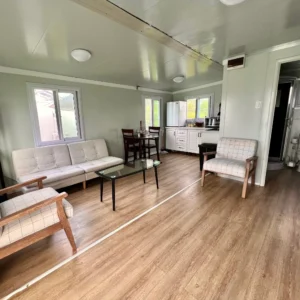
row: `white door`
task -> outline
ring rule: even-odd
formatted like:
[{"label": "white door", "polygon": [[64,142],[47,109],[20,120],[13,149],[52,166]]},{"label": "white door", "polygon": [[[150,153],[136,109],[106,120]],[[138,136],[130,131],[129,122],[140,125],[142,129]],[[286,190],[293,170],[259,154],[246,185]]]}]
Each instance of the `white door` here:
[{"label": "white door", "polygon": [[174,129],[166,129],[166,149],[171,150],[175,150],[176,144],[176,130]]},{"label": "white door", "polygon": [[197,130],[188,130],[188,152],[193,153],[199,153],[198,144],[199,144],[201,132]]}]

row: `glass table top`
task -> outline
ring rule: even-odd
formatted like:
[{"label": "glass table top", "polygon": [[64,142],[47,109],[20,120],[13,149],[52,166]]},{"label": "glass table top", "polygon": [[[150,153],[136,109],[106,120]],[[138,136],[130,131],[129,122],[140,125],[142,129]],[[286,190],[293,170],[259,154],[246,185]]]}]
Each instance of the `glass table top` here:
[{"label": "glass table top", "polygon": [[151,168],[156,167],[160,165],[160,161],[156,160],[148,159],[141,159],[133,161],[127,164],[123,164],[119,165],[95,172],[98,176],[108,179],[114,179],[123,177],[138,173]]}]

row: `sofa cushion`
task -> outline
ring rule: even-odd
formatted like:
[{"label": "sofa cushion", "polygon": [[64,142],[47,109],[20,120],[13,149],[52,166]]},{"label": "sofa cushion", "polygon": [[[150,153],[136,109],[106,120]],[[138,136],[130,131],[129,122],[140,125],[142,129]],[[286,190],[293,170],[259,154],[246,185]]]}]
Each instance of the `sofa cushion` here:
[{"label": "sofa cushion", "polygon": [[243,139],[233,138],[221,138],[218,143],[217,148],[217,153],[216,158],[226,158],[245,161],[246,159],[256,155],[257,148],[257,144],[258,144],[256,140]]},{"label": "sofa cushion", "polygon": [[[54,169],[48,170],[43,171],[25,175],[23,175],[17,178],[18,182],[23,182],[39,177],[43,176],[47,176],[47,178],[42,182],[46,184],[47,184],[65,179],[75,176],[79,175],[84,174],[84,170],[78,166],[74,166],[70,165],[72,166],[67,166]],[[33,184],[32,186],[36,185],[37,184]]]},{"label": "sofa cushion", "polygon": [[83,169],[86,173],[91,172],[92,172],[103,169],[120,164],[122,164],[124,161],[122,159],[115,157],[110,156],[96,160],[90,161],[84,163],[78,164],[79,167]]},{"label": "sofa cushion", "polygon": [[16,175],[16,178],[26,174],[36,173],[42,171],[49,170],[61,167],[72,165],[70,156],[69,151],[67,145],[57,145],[53,146],[35,148],[16,150],[12,152],[13,163]]},{"label": "sofa cushion", "polygon": [[[59,222],[59,219],[57,213],[56,203],[44,207],[21,218],[11,222],[3,227],[3,231],[0,240],[0,247],[3,247],[27,236]],[[0,209],[3,217],[7,216],[47,199],[59,195],[53,188],[45,188],[25,194],[6,201],[0,204]],[[73,207],[65,198],[63,201],[63,206],[67,217],[70,218],[73,216]]]},{"label": "sofa cushion", "polygon": [[72,162],[73,165],[100,159],[108,156],[108,152],[105,140],[103,139],[99,139],[97,140],[93,140],[82,142],[77,143],[73,143],[68,145]]},{"label": "sofa cushion", "polygon": [[218,173],[221,173],[239,177],[244,177],[245,175],[246,167],[246,163],[240,160],[229,159],[223,158],[216,158],[208,160],[204,163],[203,168],[206,170]]}]

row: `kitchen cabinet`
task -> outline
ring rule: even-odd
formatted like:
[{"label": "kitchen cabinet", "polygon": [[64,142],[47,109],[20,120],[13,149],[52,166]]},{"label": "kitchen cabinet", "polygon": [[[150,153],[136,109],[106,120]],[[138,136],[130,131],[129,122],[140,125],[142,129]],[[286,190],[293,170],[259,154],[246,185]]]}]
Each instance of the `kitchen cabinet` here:
[{"label": "kitchen cabinet", "polygon": [[198,130],[189,130],[188,133],[188,139],[187,148],[188,148],[187,152],[194,153],[196,153],[196,155],[199,151],[198,145],[201,144],[201,135],[202,131]]},{"label": "kitchen cabinet", "polygon": [[213,143],[217,144],[219,137],[219,131],[208,131],[203,128],[201,129],[194,128],[176,127],[166,128],[166,149],[169,150],[179,151],[198,154],[199,150],[198,145],[202,143]]},{"label": "kitchen cabinet", "polygon": [[166,149],[171,150],[176,150],[176,129],[171,128],[167,128],[166,131]]},{"label": "kitchen cabinet", "polygon": [[183,130],[185,129],[181,130],[176,130],[175,137],[176,135],[176,148],[174,148],[178,151],[182,151],[186,152],[187,150],[187,130]]}]

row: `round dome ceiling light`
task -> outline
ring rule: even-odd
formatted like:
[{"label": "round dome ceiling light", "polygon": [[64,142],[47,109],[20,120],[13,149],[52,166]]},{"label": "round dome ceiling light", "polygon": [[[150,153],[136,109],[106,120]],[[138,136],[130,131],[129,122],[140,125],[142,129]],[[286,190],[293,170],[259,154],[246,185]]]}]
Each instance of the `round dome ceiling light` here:
[{"label": "round dome ceiling light", "polygon": [[220,0],[222,3],[228,6],[236,5],[241,3],[245,1],[246,0]]},{"label": "round dome ceiling light", "polygon": [[80,62],[84,62],[88,61],[91,57],[91,52],[87,51],[89,50],[81,49],[75,49],[71,52],[71,56],[77,61]]},{"label": "round dome ceiling light", "polygon": [[176,76],[178,77],[174,77],[173,80],[175,83],[182,83],[184,81],[185,77],[183,76]]}]

